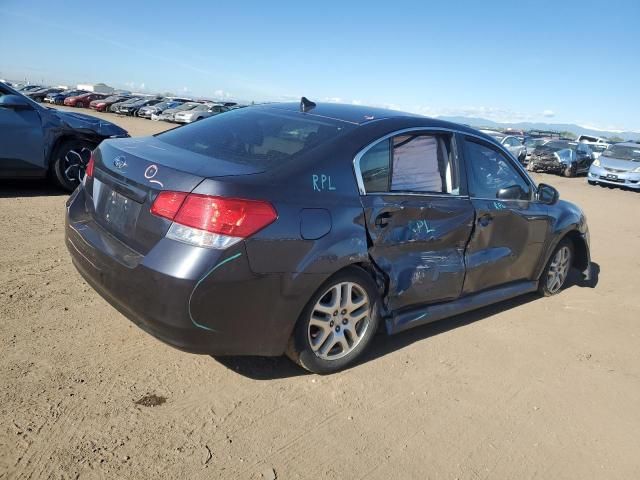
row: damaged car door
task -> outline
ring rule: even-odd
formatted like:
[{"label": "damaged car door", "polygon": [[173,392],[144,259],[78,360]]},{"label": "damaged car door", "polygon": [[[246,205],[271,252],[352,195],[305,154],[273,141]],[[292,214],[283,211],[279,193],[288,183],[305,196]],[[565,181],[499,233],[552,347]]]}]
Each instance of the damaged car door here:
[{"label": "damaged car door", "polygon": [[428,303],[457,299],[461,294],[465,276],[464,253],[473,226],[474,208],[466,193],[466,182],[457,153],[454,134],[450,132],[410,129],[388,135],[365,148],[356,158],[356,169],[360,177],[361,200],[364,208],[370,244],[369,252],[372,259],[388,278],[387,306],[391,311]]}]

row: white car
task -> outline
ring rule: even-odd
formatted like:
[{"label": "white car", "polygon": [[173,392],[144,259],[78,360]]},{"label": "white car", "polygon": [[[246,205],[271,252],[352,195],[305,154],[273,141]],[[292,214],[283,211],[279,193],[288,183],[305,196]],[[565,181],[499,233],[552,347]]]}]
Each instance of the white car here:
[{"label": "white car", "polygon": [[524,163],[527,153],[527,149],[520,138],[515,136],[502,133],[497,131],[489,130],[482,130],[480,131],[494,138],[497,142],[501,144],[511,152],[515,158],[522,163]]}]

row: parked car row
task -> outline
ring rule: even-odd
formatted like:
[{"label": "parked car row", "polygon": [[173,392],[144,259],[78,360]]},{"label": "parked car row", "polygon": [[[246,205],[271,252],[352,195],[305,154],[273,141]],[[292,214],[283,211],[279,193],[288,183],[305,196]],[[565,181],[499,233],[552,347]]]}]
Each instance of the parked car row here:
[{"label": "parked car row", "polygon": [[16,90],[36,101],[79,108],[90,108],[99,112],[106,112],[129,116],[138,116],[142,118],[180,123],[192,123],[241,106],[234,102],[217,102],[209,100],[194,100],[190,98],[154,96],[142,94],[121,93],[107,94],[98,93],[75,89],[66,90],[60,87],[47,87],[31,84],[22,86]]}]

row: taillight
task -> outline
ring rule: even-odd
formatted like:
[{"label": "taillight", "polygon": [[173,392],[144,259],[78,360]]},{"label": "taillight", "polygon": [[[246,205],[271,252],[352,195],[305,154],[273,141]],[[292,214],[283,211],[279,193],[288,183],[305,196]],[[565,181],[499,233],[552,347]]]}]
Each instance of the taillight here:
[{"label": "taillight", "polygon": [[245,238],[249,237],[270,224],[277,219],[277,214],[270,202],[254,200],[212,196],[179,192],[163,191],[158,196],[154,202],[151,209],[152,214],[174,221],[167,234],[167,237],[187,243],[210,248],[226,248]]},{"label": "taillight", "polygon": [[183,192],[162,191],[156,198],[152,206],[151,211],[152,214],[172,220],[174,219],[184,200],[188,194]]},{"label": "taillight", "polygon": [[91,178],[93,177],[94,171],[94,158],[93,153],[91,153],[89,161],[86,167],[85,172],[86,177]]}]

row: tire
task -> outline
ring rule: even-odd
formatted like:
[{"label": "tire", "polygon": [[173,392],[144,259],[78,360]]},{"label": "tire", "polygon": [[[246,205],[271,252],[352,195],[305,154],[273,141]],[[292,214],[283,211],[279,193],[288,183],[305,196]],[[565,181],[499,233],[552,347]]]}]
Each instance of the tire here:
[{"label": "tire", "polygon": [[84,108],[84,106],[83,102],[76,102],[75,107],[78,108]]},{"label": "tire", "polygon": [[565,285],[571,268],[574,256],[573,245],[571,241],[565,238],[557,246],[546,265],[540,278],[539,283],[538,290],[541,295],[546,297],[554,295],[560,292]]},{"label": "tire", "polygon": [[576,167],[572,164],[565,168],[562,172],[564,177],[575,177],[576,175]]},{"label": "tire", "polygon": [[96,145],[90,142],[79,139],[72,139],[63,142],[56,148],[52,156],[51,163],[51,176],[59,186],[68,191],[73,191],[80,183],[84,176],[84,172],[92,151]]},{"label": "tire", "polygon": [[[380,320],[380,298],[374,280],[363,270],[356,267],[349,267],[328,279],[314,294],[306,305],[297,322],[286,353],[291,360],[311,372],[321,374],[333,373],[343,369],[354,362],[370,344],[378,328]],[[355,323],[349,314],[356,311]],[[347,303],[347,295],[351,304],[356,303],[352,308]]]},{"label": "tire", "polygon": [[597,182],[590,180],[588,180],[588,184],[594,186],[598,183]]}]

